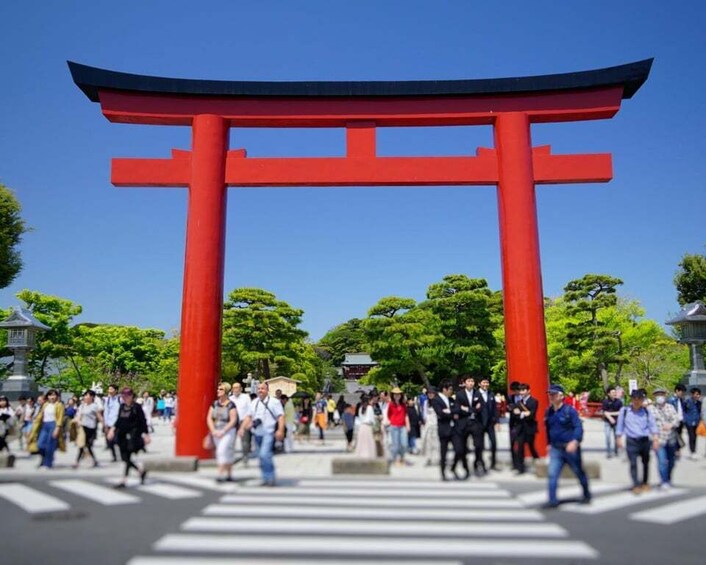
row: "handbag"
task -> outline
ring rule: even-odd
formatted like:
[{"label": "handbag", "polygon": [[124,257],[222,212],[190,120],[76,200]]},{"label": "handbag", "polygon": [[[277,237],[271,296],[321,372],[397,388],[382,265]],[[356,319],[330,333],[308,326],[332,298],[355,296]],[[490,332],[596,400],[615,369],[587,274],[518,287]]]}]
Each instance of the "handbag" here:
[{"label": "handbag", "polygon": [[702,420],[701,420],[698,425],[696,429],[696,434],[699,436],[706,437],[706,423]]},{"label": "handbag", "polygon": [[86,435],[83,426],[77,426],[76,430],[76,434],[75,443],[78,448],[82,448],[86,446]]},{"label": "handbag", "polygon": [[215,449],[215,445],[211,433],[208,433],[204,438],[202,444],[202,445],[205,450],[210,450],[208,451]]}]

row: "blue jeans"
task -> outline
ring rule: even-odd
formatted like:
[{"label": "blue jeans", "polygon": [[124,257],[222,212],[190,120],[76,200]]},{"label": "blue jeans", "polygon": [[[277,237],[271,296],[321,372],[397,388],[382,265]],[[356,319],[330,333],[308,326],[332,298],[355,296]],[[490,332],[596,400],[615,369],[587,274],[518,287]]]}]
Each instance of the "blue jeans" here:
[{"label": "blue jeans", "polygon": [[577,477],[583,489],[583,497],[590,498],[588,479],[582,467],[580,447],[575,453],[569,453],[564,449],[550,446],[550,460],[548,470],[549,500],[550,504],[558,504],[557,492],[559,479],[564,465],[568,465]]},{"label": "blue jeans", "polygon": [[615,427],[611,426],[608,422],[604,422],[604,430],[606,445],[606,452],[609,457],[613,455],[618,455],[618,450],[617,446],[616,437]]},{"label": "blue jeans", "polygon": [[671,477],[675,462],[675,456],[678,446],[678,444],[671,445],[669,443],[660,446],[656,453],[658,461],[658,468],[662,484],[671,484]]},{"label": "blue jeans", "polygon": [[390,457],[393,461],[399,457],[402,461],[403,460],[408,448],[408,434],[405,426],[390,426],[389,430],[391,438],[391,450]]},{"label": "blue jeans", "polygon": [[263,481],[268,482],[275,482],[275,470],[273,458],[274,433],[265,433],[265,435],[254,435],[256,450],[259,458]]},{"label": "blue jeans", "polygon": [[56,428],[56,422],[47,422],[42,424],[38,438],[37,445],[40,454],[42,458],[41,466],[50,468],[53,467],[54,454],[58,446],[58,438],[53,438],[53,433]]},{"label": "blue jeans", "polygon": [[408,449],[410,453],[412,453],[416,452],[416,443],[417,439],[413,434],[409,434],[408,441]]}]

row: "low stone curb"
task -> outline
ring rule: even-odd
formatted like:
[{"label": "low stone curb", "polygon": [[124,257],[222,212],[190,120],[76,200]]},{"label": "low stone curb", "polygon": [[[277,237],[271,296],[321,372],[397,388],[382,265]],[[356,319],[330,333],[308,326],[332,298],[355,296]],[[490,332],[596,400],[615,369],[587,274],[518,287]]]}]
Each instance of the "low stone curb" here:
[{"label": "low stone curb", "polygon": [[[583,461],[583,468],[588,478],[591,479],[596,480],[601,478],[601,466],[599,462],[595,461]],[[535,473],[538,478],[548,478],[548,463],[541,461],[535,462]],[[575,475],[568,465],[565,465],[562,470],[560,477],[563,478],[575,478]]]},{"label": "low stone curb", "polygon": [[337,457],[332,459],[332,475],[390,475],[390,470],[389,462],[383,458],[377,458],[369,459],[353,457]]},{"label": "low stone curb", "polygon": [[145,468],[147,471],[158,472],[196,472],[198,469],[199,461],[197,457],[181,456],[182,457],[159,458],[149,459],[144,461]]}]

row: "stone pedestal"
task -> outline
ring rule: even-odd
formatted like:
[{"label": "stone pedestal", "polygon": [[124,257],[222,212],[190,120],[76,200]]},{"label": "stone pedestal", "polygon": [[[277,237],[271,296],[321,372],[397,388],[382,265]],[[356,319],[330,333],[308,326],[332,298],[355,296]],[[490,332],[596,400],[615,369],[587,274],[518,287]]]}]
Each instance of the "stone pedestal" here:
[{"label": "stone pedestal", "polygon": [[684,383],[687,388],[690,389],[693,387],[700,388],[702,395],[706,393],[706,370],[693,370],[685,374]]},{"label": "stone pedestal", "polygon": [[32,396],[36,398],[38,394],[38,387],[32,378],[15,375],[0,383],[0,394],[7,396],[10,401],[16,401],[21,396],[27,397]]}]

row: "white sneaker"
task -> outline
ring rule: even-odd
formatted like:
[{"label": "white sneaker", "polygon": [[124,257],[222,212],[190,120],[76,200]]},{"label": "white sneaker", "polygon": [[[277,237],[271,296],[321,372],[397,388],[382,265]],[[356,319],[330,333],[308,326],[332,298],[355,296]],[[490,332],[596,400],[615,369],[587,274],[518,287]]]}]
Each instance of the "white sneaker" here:
[{"label": "white sneaker", "polygon": [[672,488],[671,484],[667,483],[662,483],[659,488],[661,491],[665,492],[669,492]]}]

